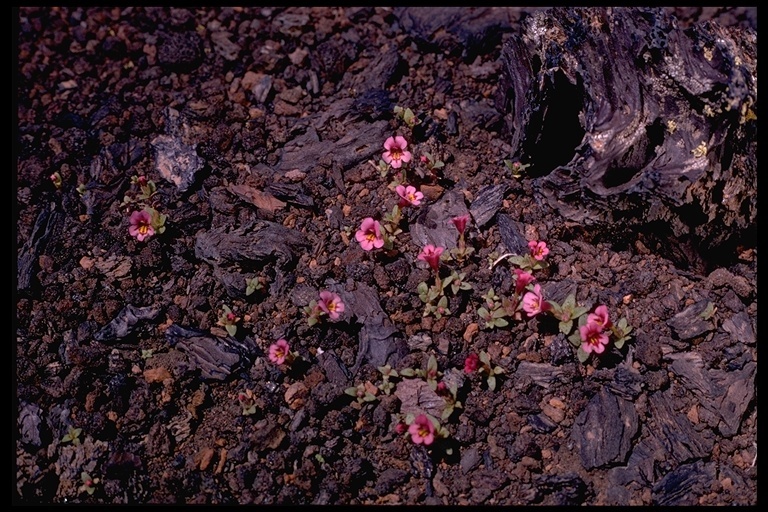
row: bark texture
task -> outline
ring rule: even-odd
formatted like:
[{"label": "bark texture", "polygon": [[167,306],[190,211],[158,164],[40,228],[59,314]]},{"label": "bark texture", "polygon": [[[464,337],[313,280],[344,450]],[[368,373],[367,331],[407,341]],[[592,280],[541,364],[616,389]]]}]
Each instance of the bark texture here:
[{"label": "bark texture", "polygon": [[665,10],[652,8],[555,8],[524,19],[520,36],[509,39],[503,48],[502,107],[512,149],[530,168],[538,196],[566,217],[583,225],[611,223],[627,227],[643,227],[648,233],[671,235],[704,253],[719,249],[732,253],[736,245],[754,243],[757,211],[756,113],[757,109],[756,32],[749,28],[723,27],[709,20],[684,29]]}]

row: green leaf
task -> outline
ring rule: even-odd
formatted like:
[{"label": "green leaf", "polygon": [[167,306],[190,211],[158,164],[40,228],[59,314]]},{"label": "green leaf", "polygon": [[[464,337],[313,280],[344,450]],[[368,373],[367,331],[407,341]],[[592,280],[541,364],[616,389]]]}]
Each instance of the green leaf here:
[{"label": "green leaf", "polygon": [[590,354],[585,351],[580,347],[579,347],[577,351],[577,357],[579,361],[579,362],[583,363],[589,358]]},{"label": "green leaf", "polygon": [[410,368],[400,369],[400,375],[404,377],[414,377],[416,373],[414,369]]},{"label": "green leaf", "polygon": [[509,325],[507,320],[503,318],[496,318],[492,320],[492,325],[496,327],[505,327]]},{"label": "green leaf", "polygon": [[492,318],[491,314],[486,308],[482,307],[480,307],[477,311],[478,316],[482,319],[485,320]]},{"label": "green leaf", "polygon": [[491,375],[487,377],[487,383],[490,390],[493,391],[495,390],[496,382],[496,378],[492,375]]},{"label": "green leaf", "polygon": [[563,308],[567,308],[571,310],[575,307],[576,303],[574,294],[569,294],[566,298],[563,303]]},{"label": "green leaf", "polygon": [[614,342],[614,344],[617,349],[621,349],[624,345],[625,341],[629,338],[625,337],[622,337]]},{"label": "green leaf", "polygon": [[355,397],[357,397],[357,393],[358,389],[357,387],[349,387],[344,390],[345,395],[346,394]]},{"label": "green leaf", "polygon": [[713,303],[709,302],[707,305],[706,309],[699,314],[704,320],[708,320],[713,316],[716,311],[716,309]]},{"label": "green leaf", "polygon": [[226,325],[225,328],[229,335],[233,337],[236,335],[237,330],[237,326],[235,325]]},{"label": "green leaf", "polygon": [[574,308],[571,315],[573,319],[582,317],[585,313],[587,313],[588,309],[584,307],[577,307],[575,308]]},{"label": "green leaf", "polygon": [[566,322],[560,322],[559,325],[559,331],[565,335],[568,335],[571,330],[573,325],[573,322],[574,321],[570,320]]},{"label": "green leaf", "polygon": [[502,308],[498,308],[500,309],[494,309],[491,313],[491,318],[501,318],[507,316],[507,312]]},{"label": "green leaf", "polygon": [[499,366],[495,366],[493,370],[493,373],[497,375],[500,374],[504,373],[504,369],[503,368]]},{"label": "green leaf", "polygon": [[580,347],[582,342],[581,337],[579,332],[578,331],[568,336],[568,341],[575,347]]}]

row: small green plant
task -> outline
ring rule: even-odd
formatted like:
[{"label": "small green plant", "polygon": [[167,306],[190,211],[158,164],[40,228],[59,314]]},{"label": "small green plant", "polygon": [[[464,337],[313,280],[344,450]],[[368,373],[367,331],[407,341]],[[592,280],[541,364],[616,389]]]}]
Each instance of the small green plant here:
[{"label": "small green plant", "polygon": [[217,325],[224,327],[229,335],[234,337],[237,332],[237,324],[241,319],[234,314],[226,304],[222,306],[222,313],[217,321]]},{"label": "small green plant", "polygon": [[409,128],[413,128],[415,126],[420,122],[414,113],[410,108],[404,108],[398,105],[394,107],[393,112],[397,118],[401,119]]},{"label": "small green plant", "polygon": [[505,166],[511,171],[513,178],[519,179],[522,175],[522,173],[532,164],[522,164],[518,161],[506,159],[504,161]]},{"label": "small green plant", "polygon": [[492,329],[498,327],[505,327],[509,324],[505,317],[507,316],[507,310],[503,307],[502,302],[498,295],[495,293],[492,287],[482,297],[485,302],[477,311],[479,318],[485,322],[484,327],[487,329]]},{"label": "small green plant", "polygon": [[582,317],[589,309],[585,307],[577,306],[574,294],[571,294],[567,296],[562,305],[560,305],[553,301],[547,301],[550,305],[552,315],[559,320],[559,329],[561,333],[567,336],[569,335],[572,329],[574,321]]},{"label": "small green plant", "polygon": [[49,176],[52,183],[56,189],[60,189],[62,186],[62,179],[61,175],[58,171]]},{"label": "small green plant", "polygon": [[257,276],[250,279],[246,278],[245,280],[246,284],[246,290],[245,292],[246,296],[249,296],[258,290],[262,290],[264,288],[263,279]]},{"label": "small green plant", "polygon": [[499,366],[491,366],[490,355],[486,352],[482,350],[479,354],[475,353],[472,353],[466,358],[464,370],[466,374],[479,373],[485,377],[489,390],[495,390],[496,384],[496,375],[504,374],[504,369]]},{"label": "small green plant", "polygon": [[436,391],[439,395],[443,397],[445,401],[445,405],[441,415],[441,420],[445,421],[448,420],[453,413],[458,408],[463,408],[462,404],[458,399],[458,387],[454,381],[450,385],[446,385],[444,381],[438,383]]},{"label": "small green plant", "polygon": [[457,295],[460,290],[472,290],[472,286],[469,282],[465,281],[466,273],[459,273],[454,270],[447,278],[443,279],[443,288],[449,285],[453,294]]},{"label": "small green plant", "polygon": [[247,390],[238,393],[237,398],[238,402],[242,408],[242,415],[245,416],[251,415],[256,413],[256,401],[255,396],[251,389],[245,389]]},{"label": "small green plant", "polygon": [[361,404],[377,400],[378,387],[367,381],[356,386],[350,387],[345,389],[344,393],[356,398],[357,403]]},{"label": "small green plant", "polygon": [[131,177],[131,184],[139,188],[139,194],[134,198],[129,195],[125,195],[123,201],[120,206],[122,207],[134,203],[145,203],[151,200],[156,193],[157,189],[156,184],[145,176],[139,176],[135,175]]},{"label": "small green plant", "polygon": [[378,371],[382,374],[382,383],[378,387],[381,391],[387,395],[390,395],[396,385],[389,378],[397,378],[400,376],[399,373],[388,364],[383,366],[378,367]]},{"label": "small green plant", "polygon": [[141,358],[145,360],[147,360],[153,357],[154,353],[153,349],[141,349]]},{"label": "small green plant", "polygon": [[64,443],[70,442],[74,445],[79,445],[80,441],[79,437],[82,432],[82,428],[73,428],[72,426],[68,426],[68,432],[62,437],[61,441]]},{"label": "small green plant", "polygon": [[91,477],[87,472],[83,471],[81,474],[81,478],[82,484],[79,489],[79,492],[87,492],[90,496],[95,492],[96,486],[100,481],[100,479]]}]

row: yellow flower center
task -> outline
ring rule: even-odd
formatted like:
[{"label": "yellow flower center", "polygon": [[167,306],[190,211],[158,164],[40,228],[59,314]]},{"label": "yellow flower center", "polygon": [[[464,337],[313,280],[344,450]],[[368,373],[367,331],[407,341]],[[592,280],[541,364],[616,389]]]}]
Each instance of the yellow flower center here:
[{"label": "yellow flower center", "polygon": [[395,160],[400,160],[402,156],[402,150],[398,147],[394,147],[390,149],[390,156]]},{"label": "yellow flower center", "polygon": [[147,233],[149,229],[149,227],[147,224],[143,224],[138,227],[138,232],[143,235]]}]

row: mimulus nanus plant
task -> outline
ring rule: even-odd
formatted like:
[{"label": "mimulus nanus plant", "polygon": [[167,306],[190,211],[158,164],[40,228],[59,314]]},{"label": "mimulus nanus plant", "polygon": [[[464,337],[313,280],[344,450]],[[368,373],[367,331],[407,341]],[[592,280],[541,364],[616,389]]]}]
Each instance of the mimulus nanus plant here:
[{"label": "mimulus nanus plant", "polygon": [[318,308],[324,313],[328,315],[332,320],[336,320],[339,318],[340,314],[344,312],[345,306],[339,295],[329,291],[322,291],[318,302],[317,303]]},{"label": "mimulus nanus plant", "polygon": [[367,217],[362,222],[360,228],[356,233],[355,238],[360,244],[363,250],[369,251],[375,248],[380,248],[385,244],[382,236],[380,223],[371,217]]},{"label": "mimulus nanus plant", "polygon": [[409,426],[408,431],[411,436],[412,441],[416,444],[423,444],[427,446],[433,443],[435,438],[435,427],[426,415],[422,414],[416,417],[412,424]]},{"label": "mimulus nanus plant", "polygon": [[404,207],[409,205],[414,206],[418,206],[423,198],[423,194],[414,187],[409,185],[407,186],[402,185],[398,185],[395,189],[397,193],[400,198],[399,206]]},{"label": "mimulus nanus plant", "polygon": [[382,159],[396,169],[400,169],[403,163],[407,163],[411,160],[412,156],[410,152],[406,150],[407,142],[404,137],[398,135],[398,136],[387,138],[384,144],[385,151],[382,155]]},{"label": "mimulus nanus plant", "polygon": [[522,305],[523,309],[528,315],[530,317],[532,317],[547,310],[549,305],[543,299],[540,285],[536,283],[532,291],[527,292],[523,297]]},{"label": "mimulus nanus plant", "polygon": [[611,322],[609,318],[609,313],[606,305],[600,305],[595,309],[594,313],[588,314],[587,319],[587,323],[594,323],[599,325],[603,329],[607,329],[611,327]]},{"label": "mimulus nanus plant", "polygon": [[268,354],[269,360],[278,365],[285,363],[290,364],[293,360],[293,355],[290,351],[290,347],[286,340],[281,338],[271,345],[270,345]]},{"label": "mimulus nanus plant", "polygon": [[538,261],[542,261],[548,255],[549,251],[545,242],[541,241],[529,241],[528,245],[532,255],[534,259]]},{"label": "mimulus nanus plant", "polygon": [[609,335],[603,331],[601,325],[588,321],[587,324],[579,327],[580,336],[582,340],[581,349],[588,354],[592,352],[599,354],[603,352],[609,341]]},{"label": "mimulus nanus plant", "polygon": [[466,227],[470,217],[469,215],[460,215],[462,216],[457,216],[451,219],[451,221],[456,228],[459,235],[457,247],[451,250],[450,253],[452,257],[461,262],[475,251],[472,247],[467,247],[465,240]]},{"label": "mimulus nanus plant", "polygon": [[151,224],[151,214],[145,210],[141,211],[134,211],[130,217],[129,234],[141,242],[154,235],[155,231]]},{"label": "mimulus nanus plant", "polygon": [[427,262],[432,269],[437,272],[439,268],[440,257],[444,250],[443,247],[436,246],[429,244],[425,246],[417,257],[417,259],[423,261]]}]

